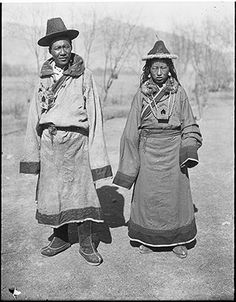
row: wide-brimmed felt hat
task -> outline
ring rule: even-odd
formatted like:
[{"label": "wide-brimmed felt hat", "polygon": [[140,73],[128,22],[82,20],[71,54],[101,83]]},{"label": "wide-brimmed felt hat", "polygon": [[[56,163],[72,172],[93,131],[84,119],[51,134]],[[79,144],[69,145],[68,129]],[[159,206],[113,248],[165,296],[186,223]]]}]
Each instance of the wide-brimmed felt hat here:
[{"label": "wide-brimmed felt hat", "polygon": [[142,58],[142,60],[146,60],[158,58],[162,59],[166,58],[171,59],[177,59],[178,57],[177,55],[173,54],[170,53],[166,47],[163,41],[162,40],[158,40],[154,45],[152,49],[149,51],[147,55]]},{"label": "wide-brimmed felt hat", "polygon": [[52,18],[47,21],[47,24],[46,35],[43,37],[38,41],[38,45],[43,46],[50,46],[51,43],[55,38],[63,36],[68,37],[71,41],[79,35],[79,31],[71,29],[67,29],[63,21],[60,17],[56,17],[58,18]]}]

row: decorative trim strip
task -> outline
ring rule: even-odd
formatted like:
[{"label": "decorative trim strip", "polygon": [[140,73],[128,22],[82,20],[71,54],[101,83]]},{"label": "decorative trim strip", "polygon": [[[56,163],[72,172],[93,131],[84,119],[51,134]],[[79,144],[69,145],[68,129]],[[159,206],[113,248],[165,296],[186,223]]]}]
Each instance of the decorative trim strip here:
[{"label": "decorative trim strip", "polygon": [[92,220],[97,222],[101,222],[103,221],[103,217],[101,208],[89,207],[86,208],[74,209],[64,211],[58,214],[49,215],[45,214],[41,214],[37,209],[36,214],[36,220],[37,218],[39,224],[49,225],[57,227],[67,223],[80,222],[87,220]]},{"label": "decorative trim strip", "polygon": [[136,178],[137,177],[130,176],[122,173],[118,171],[117,172],[113,181],[113,183],[119,186],[129,189],[131,188]]},{"label": "decorative trim strip", "polygon": [[196,166],[199,162],[199,160],[192,158],[187,158],[186,160],[181,163],[180,167],[183,168],[185,165],[187,168],[191,168]]},{"label": "decorative trim strip", "polygon": [[101,168],[93,169],[91,170],[93,179],[93,181],[98,181],[96,180],[107,178],[112,176],[113,174],[112,175],[112,170],[110,165],[108,165],[106,166]]},{"label": "decorative trim strip", "polygon": [[156,246],[169,246],[190,242],[196,237],[197,231],[195,220],[195,217],[190,224],[176,229],[168,230],[150,230],[142,227],[129,220],[128,227],[128,235],[131,240],[141,242],[147,245]]},{"label": "decorative trim strip", "polygon": [[40,170],[40,163],[38,162],[20,162],[20,168],[19,172],[21,173],[30,174],[38,174]]},{"label": "decorative trim strip", "polygon": [[[180,148],[180,166],[181,166],[189,160],[190,160],[189,165],[185,165],[190,168],[194,166],[198,163],[198,155],[197,150],[198,150],[197,146],[185,146]],[[193,162],[191,164],[191,161],[195,161]]]},{"label": "decorative trim strip", "polygon": [[[86,218],[86,219],[71,221],[69,223],[82,223],[86,221],[91,221],[97,223],[104,223],[104,220],[98,220],[90,218]],[[47,225],[52,227],[54,228],[58,228],[64,225],[67,225],[68,223],[68,222],[64,222],[66,223],[62,223],[61,225],[54,226],[56,225]]]},{"label": "decorative trim strip", "polygon": [[193,238],[187,241],[182,242],[178,242],[176,245],[176,243],[172,244],[157,245],[149,244],[140,240],[134,239],[133,239],[128,236],[129,237],[131,241],[135,241],[143,244],[148,246],[157,247],[166,247],[180,245],[187,244],[195,240],[196,238],[196,236]]}]

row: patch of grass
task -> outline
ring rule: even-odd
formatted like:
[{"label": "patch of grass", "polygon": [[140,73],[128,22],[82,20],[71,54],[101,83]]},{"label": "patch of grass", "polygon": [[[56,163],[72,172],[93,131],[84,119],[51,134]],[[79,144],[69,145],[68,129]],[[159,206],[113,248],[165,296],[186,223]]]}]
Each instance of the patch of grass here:
[{"label": "patch of grass", "polygon": [[2,114],[5,115],[10,115],[16,119],[21,119],[24,115],[26,109],[26,105],[23,103],[16,102],[14,103],[4,107],[3,105]]},{"label": "patch of grass", "polygon": [[34,79],[31,79],[27,76],[23,77],[2,77],[2,115],[10,115],[17,119],[22,118],[27,114],[28,110],[28,106],[30,98],[33,92],[33,85]]}]

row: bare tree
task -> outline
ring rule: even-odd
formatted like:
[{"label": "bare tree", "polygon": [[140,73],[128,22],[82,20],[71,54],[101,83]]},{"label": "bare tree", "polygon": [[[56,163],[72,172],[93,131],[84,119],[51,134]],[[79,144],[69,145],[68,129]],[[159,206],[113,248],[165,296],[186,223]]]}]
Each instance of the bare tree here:
[{"label": "bare tree", "polygon": [[84,22],[83,27],[83,33],[82,31],[84,45],[85,49],[85,56],[84,58],[86,66],[89,67],[89,63],[91,51],[95,40],[97,28],[97,19],[96,14],[94,10],[92,10],[91,14],[88,15],[92,16],[90,18],[86,18],[87,22]]},{"label": "bare tree", "polygon": [[150,30],[144,27],[135,27],[133,34],[134,36],[134,47],[132,48],[132,52],[129,59],[128,64],[130,70],[139,77],[143,67],[145,63],[146,62],[142,61],[142,57],[147,54],[150,49],[150,45],[154,44],[156,40],[155,32],[154,30]]},{"label": "bare tree", "polygon": [[226,87],[230,83],[232,76],[232,66],[233,61],[229,54],[226,54],[226,50],[230,49],[230,45],[232,45],[232,35],[228,33],[234,29],[229,27],[230,22],[220,23],[207,17],[203,21],[200,27],[196,27],[193,23],[191,23],[184,27],[179,26],[174,28],[177,34],[173,40],[173,49],[180,55],[180,61],[182,65],[178,64],[178,70],[180,70],[180,75],[184,76],[185,73],[193,75],[192,92],[198,108],[199,118],[201,118],[203,114],[204,108],[207,104],[210,91],[214,91]]},{"label": "bare tree", "polygon": [[123,23],[107,18],[103,20],[101,29],[103,42],[104,52],[105,57],[104,68],[103,80],[102,97],[102,103],[105,104],[107,100],[109,90],[112,85],[114,80],[118,78],[120,71],[130,54],[135,42],[134,35],[133,33],[135,28],[135,25],[128,23]]},{"label": "bare tree", "polygon": [[44,48],[38,46],[37,42],[39,38],[45,35],[45,22],[43,13],[39,8],[29,7],[26,16],[21,14],[20,16],[18,12],[15,12],[15,14],[14,18],[16,21],[20,18],[26,18],[29,20],[29,24],[31,24],[31,26],[27,26],[22,25],[18,27],[18,31],[16,32],[12,32],[12,35],[21,39],[25,42],[26,46],[30,49],[35,59],[36,63],[36,70],[39,75],[40,69],[41,61],[46,59],[48,51],[48,49]]},{"label": "bare tree", "polygon": [[175,30],[172,36],[172,39],[170,39],[170,48],[173,49],[180,59],[176,63],[177,68],[179,77],[182,78],[186,72],[191,58],[191,41],[188,37],[187,30],[186,28],[182,28],[178,25],[175,24],[174,29],[175,27]]}]

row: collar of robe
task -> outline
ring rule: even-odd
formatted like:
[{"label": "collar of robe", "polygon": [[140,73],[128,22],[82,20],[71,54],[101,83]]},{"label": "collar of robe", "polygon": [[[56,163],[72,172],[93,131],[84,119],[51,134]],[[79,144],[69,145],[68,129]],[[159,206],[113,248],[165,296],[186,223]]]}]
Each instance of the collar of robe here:
[{"label": "collar of robe", "polygon": [[[64,69],[63,75],[68,76],[70,76],[76,78],[80,77],[83,73],[85,68],[83,58],[78,55],[74,53],[71,53],[71,57],[70,59],[68,68],[65,71]],[[53,68],[51,64],[54,60],[51,56],[47,61],[46,60],[42,66],[40,74],[40,78],[48,77],[53,75]]]},{"label": "collar of robe", "polygon": [[[160,89],[158,85],[150,78],[145,82],[142,84],[141,89],[142,93],[149,97],[152,96],[157,93]],[[163,87],[165,94],[174,93],[176,93],[178,89],[179,83],[172,77],[169,77],[165,83],[165,86]]]}]

